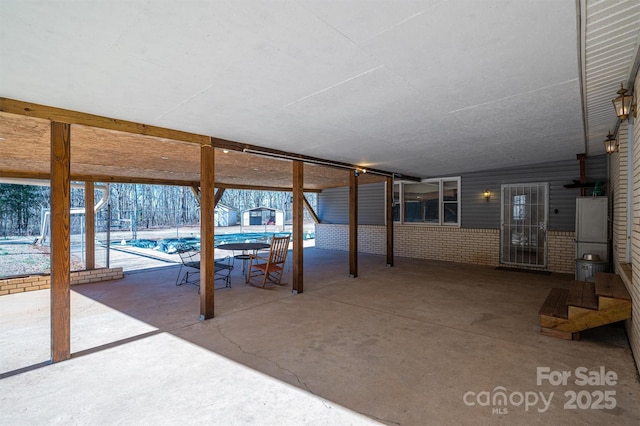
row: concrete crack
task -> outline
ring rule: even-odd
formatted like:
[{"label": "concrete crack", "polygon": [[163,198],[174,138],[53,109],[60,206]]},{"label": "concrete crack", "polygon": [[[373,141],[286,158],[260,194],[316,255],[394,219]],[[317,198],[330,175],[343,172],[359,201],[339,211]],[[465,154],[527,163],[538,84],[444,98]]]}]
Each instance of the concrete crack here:
[{"label": "concrete crack", "polygon": [[374,419],[381,422],[392,424],[396,425],[401,426],[401,423],[399,422],[394,421],[386,419],[381,418],[367,413],[360,412],[360,414]]},{"label": "concrete crack", "polygon": [[326,408],[331,409],[333,408],[330,405],[326,403],[326,401],[314,392],[311,389],[307,383],[301,380],[297,373],[289,369],[282,366],[275,361],[267,357],[260,355],[256,353],[245,350],[242,346],[233,340],[229,337],[222,331],[221,324],[216,324],[216,327],[222,337],[233,345],[237,347],[242,353],[253,356],[257,358],[262,359],[274,365],[279,369],[290,374],[295,377],[298,383],[307,391],[311,394],[318,398]]}]

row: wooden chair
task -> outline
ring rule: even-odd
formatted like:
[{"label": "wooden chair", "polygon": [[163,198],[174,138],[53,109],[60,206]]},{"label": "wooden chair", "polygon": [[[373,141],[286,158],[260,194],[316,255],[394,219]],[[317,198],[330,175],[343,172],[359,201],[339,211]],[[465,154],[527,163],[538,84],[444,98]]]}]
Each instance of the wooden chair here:
[{"label": "wooden chair", "polygon": [[286,285],[281,283],[282,276],[287,258],[288,248],[290,239],[290,235],[283,237],[273,237],[271,244],[270,250],[266,258],[257,254],[250,255],[249,264],[247,273],[246,282],[253,285],[250,281],[252,277],[263,275],[262,288],[266,288],[267,279],[277,285]]}]

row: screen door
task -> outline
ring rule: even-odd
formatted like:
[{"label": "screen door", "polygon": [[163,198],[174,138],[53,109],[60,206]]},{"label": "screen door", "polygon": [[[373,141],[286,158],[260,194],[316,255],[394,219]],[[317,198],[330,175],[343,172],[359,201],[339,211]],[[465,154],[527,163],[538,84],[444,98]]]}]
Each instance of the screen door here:
[{"label": "screen door", "polygon": [[548,215],[548,183],[529,183],[527,184],[516,184],[502,185],[501,190],[502,194],[501,223],[501,263],[528,266],[546,267],[547,247],[546,243]]}]

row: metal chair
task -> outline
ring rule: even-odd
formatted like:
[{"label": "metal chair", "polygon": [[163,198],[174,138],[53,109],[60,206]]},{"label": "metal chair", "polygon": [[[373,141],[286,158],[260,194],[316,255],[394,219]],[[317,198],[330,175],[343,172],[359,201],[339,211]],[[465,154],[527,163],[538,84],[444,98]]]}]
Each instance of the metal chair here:
[{"label": "metal chair", "polygon": [[[177,251],[182,261],[176,281],[177,286],[184,284],[190,284],[198,286],[198,292],[200,292],[199,288],[200,284],[199,276],[200,270],[200,251],[192,247],[182,246]],[[219,259],[214,261],[214,280],[223,280],[225,284],[223,287],[214,288],[217,289],[226,287],[231,288],[230,278],[231,272],[234,268],[231,256],[226,256],[225,258]]]},{"label": "metal chair", "polygon": [[287,258],[288,248],[290,239],[290,235],[283,237],[273,237],[269,253],[267,257],[261,256],[257,254],[250,255],[249,264],[247,273],[246,282],[253,285],[250,281],[253,277],[262,275],[263,277],[261,288],[266,288],[267,279],[277,285],[287,285],[281,283],[282,276]]}]

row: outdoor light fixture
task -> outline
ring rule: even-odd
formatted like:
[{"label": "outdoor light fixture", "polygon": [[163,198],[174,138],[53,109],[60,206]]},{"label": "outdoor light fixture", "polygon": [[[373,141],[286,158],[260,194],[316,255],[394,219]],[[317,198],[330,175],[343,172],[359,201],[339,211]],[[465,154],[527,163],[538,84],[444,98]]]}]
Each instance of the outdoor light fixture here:
[{"label": "outdoor light fixture", "polygon": [[621,83],[621,88],[617,92],[619,96],[612,100],[616,113],[619,119],[624,121],[631,113],[633,107],[634,117],[636,116],[635,107],[633,104],[633,95],[627,95],[628,90],[623,88],[623,83]]},{"label": "outdoor light fixture", "polygon": [[491,195],[491,191],[487,189],[486,189],[483,194],[484,197],[487,203],[488,201],[489,203]]},{"label": "outdoor light fixture", "polygon": [[615,152],[619,151],[619,147],[618,143],[616,139],[611,133],[610,130],[604,143],[606,154],[612,154]]},{"label": "outdoor light fixture", "polygon": [[366,169],[354,169],[354,175],[357,177],[362,174],[368,173]]}]

